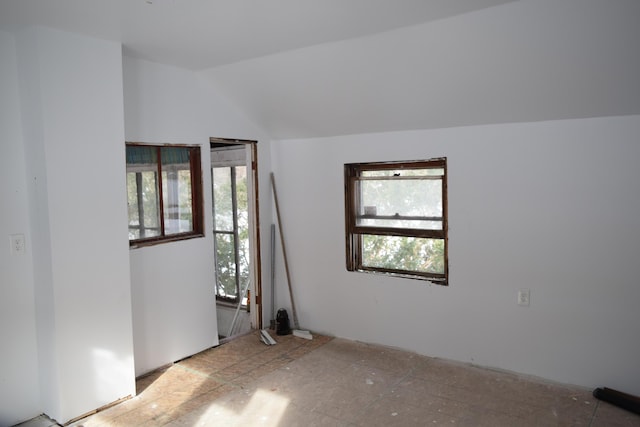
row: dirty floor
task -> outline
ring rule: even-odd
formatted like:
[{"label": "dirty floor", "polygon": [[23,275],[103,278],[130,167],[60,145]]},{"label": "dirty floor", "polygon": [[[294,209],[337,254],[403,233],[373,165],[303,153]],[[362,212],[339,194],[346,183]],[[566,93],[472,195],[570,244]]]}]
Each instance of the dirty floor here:
[{"label": "dirty floor", "polygon": [[[75,427],[120,426],[420,426],[442,425],[455,426],[586,426],[594,427],[640,426],[640,416],[593,398],[590,390],[549,383],[508,373],[494,371],[417,355],[412,353],[340,339],[317,336],[311,341],[296,337],[271,335],[279,342],[269,347],[259,341],[257,331],[179,362],[167,368],[138,379],[136,397],[71,424]],[[58,425],[44,419],[33,419],[33,427]]]}]

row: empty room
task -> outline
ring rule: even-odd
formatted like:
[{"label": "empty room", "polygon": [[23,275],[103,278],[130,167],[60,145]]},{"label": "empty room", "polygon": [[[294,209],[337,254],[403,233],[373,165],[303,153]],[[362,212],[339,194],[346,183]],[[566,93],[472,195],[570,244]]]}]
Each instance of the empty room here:
[{"label": "empty room", "polygon": [[297,425],[640,426],[640,71],[640,2],[633,0],[25,0],[0,0],[0,234],[5,247],[0,249],[0,426],[94,426]]}]

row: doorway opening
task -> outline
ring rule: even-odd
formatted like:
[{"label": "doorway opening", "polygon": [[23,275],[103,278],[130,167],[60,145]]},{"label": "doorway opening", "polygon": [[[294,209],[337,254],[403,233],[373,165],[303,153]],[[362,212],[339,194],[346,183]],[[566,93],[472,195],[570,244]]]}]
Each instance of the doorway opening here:
[{"label": "doorway opening", "polygon": [[246,333],[253,329],[261,328],[262,316],[259,244],[257,161],[257,141],[217,138],[210,138],[211,156],[212,197],[216,309],[218,325],[218,335],[222,339]]}]

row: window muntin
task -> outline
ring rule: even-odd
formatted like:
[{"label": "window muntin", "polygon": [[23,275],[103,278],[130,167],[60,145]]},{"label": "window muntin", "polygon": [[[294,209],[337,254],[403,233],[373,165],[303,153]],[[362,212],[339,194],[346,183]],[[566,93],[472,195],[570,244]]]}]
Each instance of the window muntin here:
[{"label": "window muntin", "polygon": [[447,274],[446,159],[435,159],[423,161],[345,164],[345,190],[347,253],[347,269],[351,271],[369,271],[429,280],[441,284],[447,284]]},{"label": "window muntin", "polygon": [[127,165],[127,188],[129,223],[129,239],[131,247],[171,240],[175,240],[203,235],[202,214],[200,148],[196,146],[146,145],[127,143],[126,147]]}]

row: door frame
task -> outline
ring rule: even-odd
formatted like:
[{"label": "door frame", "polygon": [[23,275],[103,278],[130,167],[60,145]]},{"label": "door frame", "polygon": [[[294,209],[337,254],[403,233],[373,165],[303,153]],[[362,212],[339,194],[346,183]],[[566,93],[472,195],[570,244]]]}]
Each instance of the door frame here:
[{"label": "door frame", "polygon": [[249,223],[251,234],[250,242],[251,270],[251,284],[249,288],[252,290],[249,301],[252,308],[250,312],[251,326],[254,329],[262,329],[262,271],[260,251],[259,190],[258,171],[258,152],[257,147],[258,141],[228,138],[210,137],[210,150],[221,147],[228,146],[244,146],[247,154],[248,159],[247,164],[248,168],[247,181],[248,193],[254,197],[248,197]]}]

